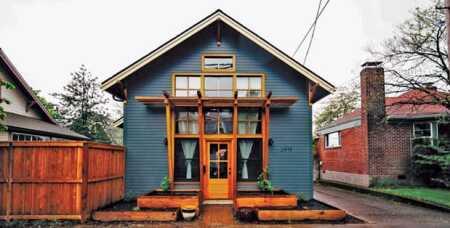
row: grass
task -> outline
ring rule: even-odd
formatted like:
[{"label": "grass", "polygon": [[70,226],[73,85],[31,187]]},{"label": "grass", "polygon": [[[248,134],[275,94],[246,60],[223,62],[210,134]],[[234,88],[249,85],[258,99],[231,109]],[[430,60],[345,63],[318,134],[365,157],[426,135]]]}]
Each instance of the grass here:
[{"label": "grass", "polygon": [[429,202],[442,205],[450,208],[450,190],[421,187],[378,187],[373,189],[374,190],[394,195],[406,197]]}]

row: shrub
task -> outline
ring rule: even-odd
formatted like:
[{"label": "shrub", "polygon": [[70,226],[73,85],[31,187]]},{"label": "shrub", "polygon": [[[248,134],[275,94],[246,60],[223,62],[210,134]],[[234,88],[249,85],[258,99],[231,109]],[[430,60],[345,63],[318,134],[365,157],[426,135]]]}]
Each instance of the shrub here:
[{"label": "shrub", "polygon": [[273,187],[271,182],[269,179],[269,173],[267,168],[265,173],[264,170],[257,178],[257,187],[262,191],[267,191],[271,193],[273,192]]},{"label": "shrub", "polygon": [[168,177],[166,175],[161,182],[160,186],[162,190],[162,191],[167,192],[169,190],[170,186],[170,182]]},{"label": "shrub", "polygon": [[415,143],[413,150],[413,169],[415,176],[425,184],[431,187],[441,187],[450,188],[450,151],[448,151],[442,147],[434,145],[440,145],[440,143],[435,141],[433,144],[421,143]]}]

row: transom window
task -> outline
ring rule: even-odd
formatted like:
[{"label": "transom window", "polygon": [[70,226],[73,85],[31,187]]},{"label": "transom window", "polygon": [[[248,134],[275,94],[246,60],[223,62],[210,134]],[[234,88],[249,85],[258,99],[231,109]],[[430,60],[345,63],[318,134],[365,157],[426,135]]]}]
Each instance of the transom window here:
[{"label": "transom window", "polygon": [[201,80],[200,76],[181,76],[181,75],[175,77],[175,95],[178,96],[197,96],[197,91],[201,90]]},{"label": "transom window", "polygon": [[238,76],[237,79],[237,86],[238,96],[241,97],[257,97],[262,96],[262,80],[261,76]]},{"label": "transom window", "polygon": [[325,135],[325,147],[328,148],[334,148],[339,147],[341,146],[340,137],[340,132],[334,132]]},{"label": "transom window", "polygon": [[205,112],[205,133],[208,134],[232,134],[233,130],[233,113],[231,109],[219,109],[213,108],[215,109],[207,109]]},{"label": "transom window", "polygon": [[234,55],[222,54],[212,54],[210,55],[206,55],[202,56],[202,70],[206,72],[213,72],[234,71],[235,69],[235,57]]},{"label": "transom window", "polygon": [[261,133],[261,113],[259,109],[240,109],[238,112],[238,134],[257,134]]},{"label": "transom window", "polygon": [[186,109],[181,109],[176,111],[176,133],[181,134],[198,134],[198,112],[194,110]]},{"label": "transom window", "polygon": [[233,95],[233,78],[230,76],[205,76],[205,96],[210,97],[232,97]]}]

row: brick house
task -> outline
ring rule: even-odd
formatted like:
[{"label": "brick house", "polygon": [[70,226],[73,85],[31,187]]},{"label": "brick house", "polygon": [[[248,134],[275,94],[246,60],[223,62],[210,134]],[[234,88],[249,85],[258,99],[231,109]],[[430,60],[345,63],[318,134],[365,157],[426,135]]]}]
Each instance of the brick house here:
[{"label": "brick house", "polygon": [[[448,148],[450,135],[450,126],[447,122],[450,110],[440,105],[419,105],[399,104],[403,101],[414,99],[426,99],[427,93],[416,90],[407,91],[395,97],[386,97],[384,85],[384,69],[380,66],[381,62],[366,62],[363,66],[360,76],[361,84],[361,108],[347,114],[326,126],[317,130],[318,137],[317,151],[321,162],[320,171],[320,179],[329,180],[355,185],[368,187],[377,180],[382,179],[401,180],[411,178],[410,168],[413,143],[418,141],[432,143],[440,143]],[[438,92],[436,88],[430,87],[430,92]]]}]

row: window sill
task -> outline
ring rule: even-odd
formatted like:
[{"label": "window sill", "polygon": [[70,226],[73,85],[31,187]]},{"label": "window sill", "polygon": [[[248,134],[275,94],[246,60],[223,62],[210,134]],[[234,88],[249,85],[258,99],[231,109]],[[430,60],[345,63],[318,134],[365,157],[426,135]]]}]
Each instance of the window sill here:
[{"label": "window sill", "polygon": [[325,147],[326,151],[327,150],[339,149],[343,147],[341,146],[334,146],[332,147]]}]

